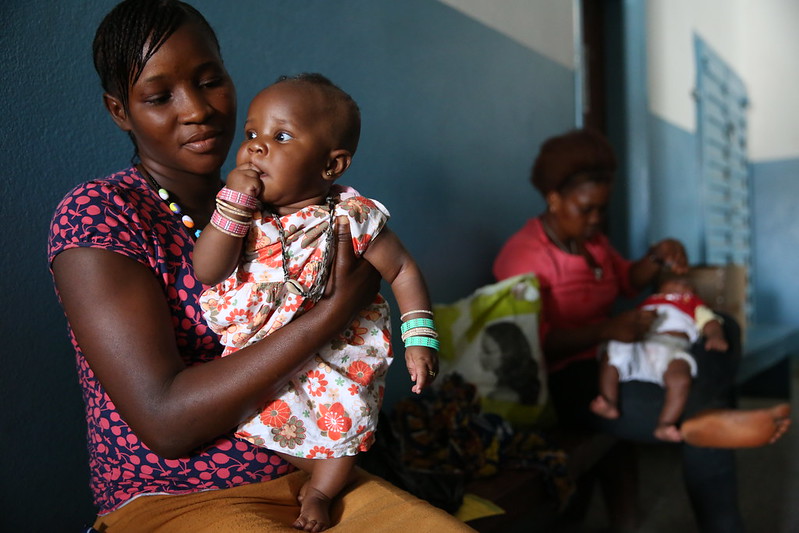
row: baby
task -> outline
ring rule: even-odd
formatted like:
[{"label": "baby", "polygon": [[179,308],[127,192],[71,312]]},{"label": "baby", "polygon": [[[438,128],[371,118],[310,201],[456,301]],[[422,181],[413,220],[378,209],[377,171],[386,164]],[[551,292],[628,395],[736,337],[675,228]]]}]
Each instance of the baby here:
[{"label": "baby", "polygon": [[[333,184],[349,167],[360,136],[360,111],[351,97],[320,74],[303,74],[290,78],[283,77],[256,95],[250,105],[244,129],[246,137],[237,153],[237,164],[217,198],[217,210],[197,241],[193,259],[197,279],[212,286],[202,295],[201,304],[210,327],[220,334],[226,356],[265,337],[311,307],[323,295],[334,249],[334,226],[345,218],[350,228],[355,253],[371,263],[390,285],[400,308],[406,363],[417,394],[434,380],[438,369],[438,342],[429,295],[420,270],[397,236],[385,226],[390,214],[378,201],[362,197],[355,190]],[[389,308],[381,295],[355,318],[347,331],[327,344],[264,410],[239,427],[238,436],[281,453],[283,457],[311,475],[300,493],[301,511],[293,526],[308,531],[321,531],[330,525],[329,504],[350,480],[357,453],[371,446],[384,393],[385,376],[392,359]]]},{"label": "baby", "polygon": [[600,363],[599,384],[599,395],[591,402],[591,410],[598,415],[610,419],[618,418],[618,385],[620,381],[646,381],[658,384],[665,388],[665,399],[654,434],[660,440],[678,442],[683,438],[676,424],[684,409],[697,367],[695,360],[690,354],[690,346],[702,335],[704,339],[706,349],[724,352],[728,349],[720,318],[713,313],[695,293],[693,287],[686,277],[671,275],[663,279],[657,293],[645,299],[639,307],[646,310],[655,310],[659,314],[651,331],[645,340],[633,343],[610,341]]}]

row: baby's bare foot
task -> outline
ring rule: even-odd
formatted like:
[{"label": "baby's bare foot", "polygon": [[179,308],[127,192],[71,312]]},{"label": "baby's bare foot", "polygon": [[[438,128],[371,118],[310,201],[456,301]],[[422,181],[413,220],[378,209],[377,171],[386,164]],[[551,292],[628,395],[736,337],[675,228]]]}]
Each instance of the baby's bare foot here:
[{"label": "baby's bare foot", "polygon": [[788,429],[790,425],[790,404],[784,403],[767,408],[746,410],[720,409],[707,410],[699,413],[682,424],[681,432],[684,441],[695,446],[725,448],[757,447],[776,442]]},{"label": "baby's bare foot", "polygon": [[616,404],[612,402],[602,395],[599,395],[591,401],[590,407],[591,411],[600,416],[609,419],[615,419],[619,418],[620,414]]},{"label": "baby's bare foot", "polygon": [[682,435],[676,425],[672,424],[666,424],[662,425],[658,425],[655,429],[654,434],[656,438],[663,441],[672,442],[679,442],[683,440]]},{"label": "baby's bare foot", "polygon": [[318,490],[306,484],[301,492],[300,498],[301,506],[300,514],[292,525],[296,529],[316,533],[326,530],[330,525],[330,518],[329,511],[331,499]]}]

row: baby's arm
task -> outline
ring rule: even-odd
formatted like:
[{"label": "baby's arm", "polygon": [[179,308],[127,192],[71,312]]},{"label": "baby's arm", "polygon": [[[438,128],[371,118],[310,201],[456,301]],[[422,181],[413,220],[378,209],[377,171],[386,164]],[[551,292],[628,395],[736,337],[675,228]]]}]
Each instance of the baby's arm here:
[{"label": "baby's arm", "polygon": [[[417,310],[431,310],[431,303],[427,287],[421,272],[416,263],[396,235],[388,227],[384,227],[378,236],[370,244],[363,257],[372,264],[380,273],[384,280],[390,284],[402,314]],[[432,383],[438,370],[438,358],[436,350],[422,346],[411,346],[406,348],[405,356],[407,367],[414,385],[412,391],[418,393],[426,386]],[[422,313],[409,315],[409,318],[432,318]]]},{"label": "baby's arm", "polygon": [[722,323],[716,314],[705,305],[699,305],[695,311],[695,317],[697,321],[701,326],[702,333],[705,339],[705,349],[726,352],[729,346],[724,334]]},{"label": "baby's arm", "polygon": [[214,285],[223,281],[235,270],[239,263],[246,233],[234,235],[239,229],[243,230],[243,225],[249,227],[253,210],[252,203],[245,205],[240,202],[248,197],[250,202],[254,202],[254,197],[261,190],[257,172],[247,167],[239,167],[230,173],[226,190],[243,194],[240,201],[222,199],[222,205],[218,206],[211,223],[206,226],[197,240],[193,254],[193,264],[196,277],[205,285]]},{"label": "baby's arm", "polygon": [[703,334],[705,338],[705,349],[726,352],[729,346],[724,334],[723,328],[721,322],[714,318],[706,323],[703,328]]}]

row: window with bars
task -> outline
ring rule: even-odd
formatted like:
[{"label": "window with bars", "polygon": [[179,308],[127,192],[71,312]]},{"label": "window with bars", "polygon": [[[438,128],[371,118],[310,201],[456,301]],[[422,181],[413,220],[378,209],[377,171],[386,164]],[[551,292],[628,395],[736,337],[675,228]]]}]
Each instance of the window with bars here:
[{"label": "window with bars", "polygon": [[[704,263],[711,265],[737,264],[745,266],[750,275],[752,266],[751,251],[750,180],[747,153],[747,122],[746,113],[748,101],[745,85],[732,68],[700,37],[695,36],[696,71],[697,135],[699,145],[700,175],[700,188],[703,210],[702,250]],[[747,295],[747,315],[751,314],[751,295]]]}]

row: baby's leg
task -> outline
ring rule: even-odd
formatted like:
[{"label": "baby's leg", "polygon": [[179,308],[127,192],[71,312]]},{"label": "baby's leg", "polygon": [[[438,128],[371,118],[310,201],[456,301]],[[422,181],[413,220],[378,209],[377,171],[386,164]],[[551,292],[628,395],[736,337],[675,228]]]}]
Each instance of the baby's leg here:
[{"label": "baby's leg", "polygon": [[665,391],[664,403],[654,434],[657,439],[673,442],[678,442],[682,440],[682,436],[676,424],[682,414],[689,394],[692,381],[690,364],[686,361],[681,359],[676,359],[670,362],[663,376]]},{"label": "baby's leg", "polygon": [[617,419],[620,415],[618,408],[618,397],[619,375],[617,369],[608,362],[606,352],[602,357],[599,373],[599,393],[590,404],[591,411],[598,415],[608,419]]},{"label": "baby's leg", "polygon": [[353,469],[356,463],[356,456],[347,456],[325,459],[311,459],[294,457],[280,453],[282,457],[304,471],[310,474],[310,478],[300,490],[299,499],[301,506],[300,514],[292,525],[296,529],[317,533],[326,530],[331,524],[329,510],[332,499],[336,497],[346,485],[354,479]]}]

